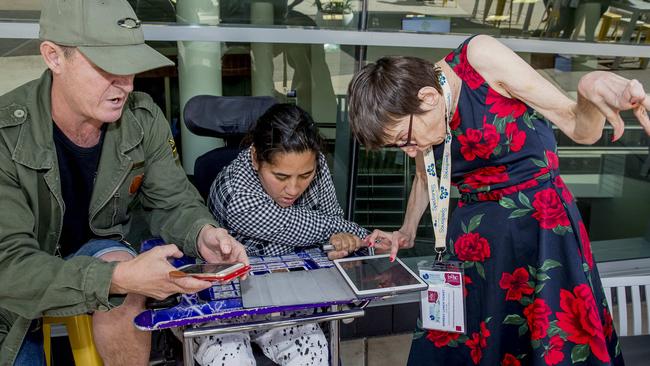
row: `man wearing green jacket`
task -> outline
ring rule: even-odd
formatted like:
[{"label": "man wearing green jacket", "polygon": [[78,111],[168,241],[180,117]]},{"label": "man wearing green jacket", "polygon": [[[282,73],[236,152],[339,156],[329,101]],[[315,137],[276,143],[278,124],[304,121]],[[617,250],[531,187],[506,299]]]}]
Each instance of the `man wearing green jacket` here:
[{"label": "man wearing green jacket", "polygon": [[[0,283],[0,365],[44,365],[40,319],[44,316],[68,316],[93,312],[94,340],[106,365],[144,365],[148,363],[151,334],[135,330],[131,320],[143,309],[146,296],[161,299],[175,293],[191,293],[209,287],[211,283],[190,278],[172,279],[168,274],[173,268],[167,259],[185,254],[203,258],[209,262],[248,262],[244,248],[216,224],[181,168],[167,121],[148,95],[132,92],[134,74],[173,63],[145,44],[140,23],[126,0],[49,0],[43,3],[40,25],[41,53],[48,68],[41,77],[0,97]],[[149,217],[151,232],[169,243],[137,256],[125,240],[130,231],[134,206],[142,206]],[[120,307],[111,301],[114,295],[126,295]]]}]

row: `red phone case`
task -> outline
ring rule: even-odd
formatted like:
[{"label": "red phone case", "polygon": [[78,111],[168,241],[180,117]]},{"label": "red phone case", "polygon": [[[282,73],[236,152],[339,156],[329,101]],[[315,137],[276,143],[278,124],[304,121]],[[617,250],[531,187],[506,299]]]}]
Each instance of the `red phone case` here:
[{"label": "red phone case", "polygon": [[244,275],[249,271],[251,267],[249,264],[239,269],[228,274],[222,276],[208,275],[193,274],[192,276],[199,279],[207,281],[220,281],[225,282]]}]

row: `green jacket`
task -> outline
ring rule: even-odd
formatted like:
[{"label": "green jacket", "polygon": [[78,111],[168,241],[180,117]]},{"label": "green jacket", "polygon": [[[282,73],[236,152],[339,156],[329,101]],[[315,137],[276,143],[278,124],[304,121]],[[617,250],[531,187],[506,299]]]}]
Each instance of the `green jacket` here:
[{"label": "green jacket", "polygon": [[[12,365],[31,320],[44,316],[66,316],[110,309],[109,290],[115,263],[107,263],[91,257],[76,257],[65,261],[57,256],[64,211],[53,132],[51,112],[51,72],[45,71],[41,78],[28,83],[0,97],[0,366]],[[196,239],[201,228],[206,224],[218,226],[181,168],[168,124],[160,110],[146,94],[134,92],[129,97],[120,120],[107,126],[96,180],[89,209],[91,230],[99,237],[122,239],[128,234],[133,216],[132,208],[139,202],[149,215],[151,232],[168,242],[178,244],[187,255],[197,256]],[[143,174],[144,178],[137,192],[134,178]]]}]

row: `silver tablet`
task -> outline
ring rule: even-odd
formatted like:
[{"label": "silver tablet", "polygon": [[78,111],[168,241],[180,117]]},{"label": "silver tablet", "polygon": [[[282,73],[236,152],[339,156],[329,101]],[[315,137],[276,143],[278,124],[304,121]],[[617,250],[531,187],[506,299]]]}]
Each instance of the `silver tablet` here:
[{"label": "silver tablet", "polygon": [[387,295],[425,290],[428,286],[420,277],[413,272],[397,257],[394,262],[389,262],[389,254],[380,255],[346,258],[334,260],[334,263],[356,295],[360,297],[387,296]]}]

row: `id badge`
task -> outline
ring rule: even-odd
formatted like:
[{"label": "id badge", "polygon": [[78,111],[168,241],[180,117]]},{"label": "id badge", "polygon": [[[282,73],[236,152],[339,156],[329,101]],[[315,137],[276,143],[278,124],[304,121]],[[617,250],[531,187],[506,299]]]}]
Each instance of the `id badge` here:
[{"label": "id badge", "polygon": [[459,262],[440,262],[438,263],[426,262],[418,265],[420,277],[428,284],[428,289],[421,292],[421,309],[422,327],[426,329],[460,333],[465,333],[465,309],[464,286],[464,272]]}]

